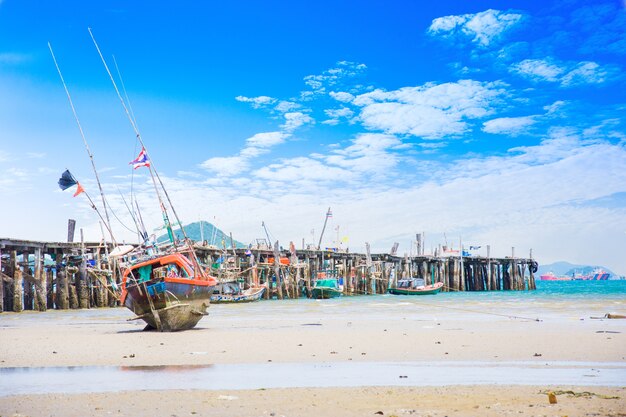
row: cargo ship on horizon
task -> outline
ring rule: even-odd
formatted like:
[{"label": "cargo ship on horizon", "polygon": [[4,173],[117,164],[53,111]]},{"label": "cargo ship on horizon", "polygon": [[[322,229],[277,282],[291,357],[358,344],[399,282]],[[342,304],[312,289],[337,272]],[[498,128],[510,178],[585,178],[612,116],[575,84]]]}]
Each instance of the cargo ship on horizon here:
[{"label": "cargo ship on horizon", "polygon": [[573,272],[571,276],[567,275],[559,276],[555,275],[552,271],[546,273],[540,276],[540,280],[545,281],[565,281],[598,280],[610,280],[611,274],[605,271],[601,268],[596,268],[592,272],[588,274],[584,274],[580,272]]}]

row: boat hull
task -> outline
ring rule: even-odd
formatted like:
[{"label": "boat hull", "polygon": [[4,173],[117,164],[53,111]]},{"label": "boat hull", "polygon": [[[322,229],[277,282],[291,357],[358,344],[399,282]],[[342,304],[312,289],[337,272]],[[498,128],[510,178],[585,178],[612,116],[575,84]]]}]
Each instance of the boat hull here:
[{"label": "boat hull", "polygon": [[125,306],[138,315],[133,320],[140,319],[146,322],[149,327],[163,331],[179,331],[193,328],[203,316],[208,315],[207,311],[214,285],[202,281],[190,280],[182,283],[180,279],[170,280],[166,279],[151,281],[126,286],[126,293],[123,301]]},{"label": "boat hull", "polygon": [[244,303],[257,301],[261,299],[267,287],[260,287],[258,288],[252,288],[243,292],[239,294],[213,294],[210,299],[212,303],[220,304],[235,303]]},{"label": "boat hull", "polygon": [[311,289],[312,298],[317,299],[327,299],[341,297],[342,293],[339,289],[335,288],[315,287]]},{"label": "boat hull", "polygon": [[389,288],[388,291],[390,294],[397,295],[423,295],[436,294],[440,292],[443,287],[443,283],[439,282],[434,284],[418,288]]}]

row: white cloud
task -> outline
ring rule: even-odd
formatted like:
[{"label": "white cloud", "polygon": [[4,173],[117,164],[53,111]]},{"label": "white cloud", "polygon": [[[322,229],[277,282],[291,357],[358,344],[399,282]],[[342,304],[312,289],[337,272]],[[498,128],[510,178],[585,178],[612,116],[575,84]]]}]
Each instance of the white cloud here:
[{"label": "white cloud", "polygon": [[561,85],[568,87],[586,84],[599,84],[604,83],[607,79],[607,71],[603,69],[595,62],[581,62],[573,69],[562,78]]},{"label": "white cloud", "polygon": [[292,132],[298,128],[306,124],[311,124],[315,121],[308,115],[301,112],[291,112],[284,114],[285,122],[284,124],[280,126],[280,127],[287,132]]},{"label": "white cloud", "polygon": [[522,20],[523,16],[515,13],[507,13],[496,10],[491,9],[475,14],[454,15],[437,18],[433,20],[431,25],[427,31],[432,35],[441,35],[445,37],[458,36],[467,37],[480,46],[485,47],[502,36],[502,34],[514,27]]},{"label": "white cloud", "polygon": [[263,133],[259,133],[247,139],[246,142],[249,146],[254,147],[260,147],[265,148],[277,145],[283,143],[288,136],[288,135],[282,132],[265,132]]},{"label": "white cloud", "polygon": [[352,110],[346,107],[342,107],[338,109],[328,109],[324,110],[325,113],[330,119],[323,122],[325,124],[335,125],[339,123],[339,119],[343,118],[347,118],[347,119],[351,118],[354,114]]},{"label": "white cloud", "polygon": [[546,110],[547,114],[550,115],[556,114],[559,111],[568,103],[562,100],[558,100],[553,103],[549,105],[543,107],[544,110]]},{"label": "white cloud", "polygon": [[503,134],[515,136],[521,133],[524,133],[527,128],[535,123],[535,116],[526,116],[524,117],[506,117],[489,120],[483,123],[483,131],[488,133],[499,134]]},{"label": "white cloud", "polygon": [[200,164],[201,167],[216,174],[221,177],[231,177],[242,173],[250,169],[251,164],[250,161],[253,158],[269,152],[269,148],[282,143],[290,136],[288,133],[280,132],[266,132],[256,134],[246,140],[246,146],[240,151],[238,155],[229,157],[215,157],[207,160]]},{"label": "white cloud", "polygon": [[534,80],[548,81],[555,82],[559,81],[561,75],[565,72],[564,68],[556,64],[550,59],[541,60],[539,59],[526,59],[511,67],[510,71]]},{"label": "white cloud", "polygon": [[248,169],[248,158],[243,156],[235,156],[231,157],[216,157],[208,159],[201,164],[201,167],[213,172],[219,176],[231,176],[239,174]]},{"label": "white cloud", "polygon": [[276,102],[277,100],[271,97],[265,96],[251,97],[253,98],[242,96],[238,96],[235,98],[237,101],[249,103],[253,106],[252,107],[256,109],[270,105]]},{"label": "white cloud", "polygon": [[364,64],[360,64],[348,61],[338,61],[335,68],[331,68],[318,75],[309,75],[304,77],[305,84],[312,89],[315,94],[322,94],[326,92],[326,87],[331,87],[339,84],[342,80],[354,77],[363,73],[368,67]]},{"label": "white cloud", "polygon": [[324,159],[329,165],[333,165],[348,169],[352,172],[385,174],[397,164],[398,157],[389,151],[389,150],[402,144],[400,140],[394,136],[390,135],[366,133],[358,135],[352,142],[352,144],[344,149],[338,149]]},{"label": "white cloud", "polygon": [[455,83],[436,84],[430,83],[420,87],[405,87],[398,90],[387,92],[379,90],[357,96],[353,103],[362,107],[359,117],[367,128],[393,134],[408,134],[429,139],[435,139],[450,135],[459,135],[467,130],[465,119],[480,118],[491,114],[499,97],[505,94],[504,85],[497,83],[485,83],[469,80],[462,80]]},{"label": "white cloud", "polygon": [[354,100],[354,95],[351,94],[347,92],[337,92],[331,91],[329,94],[332,98],[336,100],[341,102],[348,103]]},{"label": "white cloud", "polygon": [[571,87],[588,84],[601,84],[608,81],[612,73],[617,73],[617,70],[611,67],[602,67],[595,62],[585,61],[577,63],[560,63],[550,57],[545,59],[526,59],[510,67],[511,72],[529,79],[536,82],[549,82],[558,83],[564,87]]},{"label": "white cloud", "polygon": [[292,101],[288,101],[282,100],[273,108],[280,113],[285,113],[299,108],[302,107],[301,105]]},{"label": "white cloud", "polygon": [[273,164],[262,168],[253,173],[255,177],[264,180],[273,180],[288,181],[298,184],[309,181],[316,181],[335,182],[347,179],[351,179],[354,175],[350,171],[339,167],[332,167],[311,158],[303,157],[299,157],[288,160],[286,160],[279,164]]}]

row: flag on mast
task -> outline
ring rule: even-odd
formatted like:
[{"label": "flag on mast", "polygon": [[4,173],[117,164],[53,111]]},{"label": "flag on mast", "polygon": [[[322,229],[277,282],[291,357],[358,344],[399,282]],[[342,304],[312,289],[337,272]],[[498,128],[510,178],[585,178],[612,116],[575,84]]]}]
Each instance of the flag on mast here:
[{"label": "flag on mast", "polygon": [[149,167],[150,165],[150,161],[148,158],[145,148],[142,148],[142,149],[137,158],[130,162],[128,163],[133,165],[133,169],[136,169],[142,167]]},{"label": "flag on mast", "polygon": [[326,213],[327,218],[332,218],[332,213],[330,207],[329,208],[327,214]]},{"label": "flag on mast", "polygon": [[75,197],[85,191],[81,184],[77,181],[69,171],[70,170],[66,170],[62,175],[58,182],[59,186],[63,191],[77,184],[77,189],[73,196]]}]

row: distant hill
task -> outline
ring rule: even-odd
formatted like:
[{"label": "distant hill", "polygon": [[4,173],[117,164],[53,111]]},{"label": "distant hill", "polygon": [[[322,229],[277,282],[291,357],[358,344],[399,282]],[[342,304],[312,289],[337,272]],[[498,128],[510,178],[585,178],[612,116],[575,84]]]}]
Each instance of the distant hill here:
[{"label": "distant hill", "polygon": [[[185,232],[189,238],[195,241],[207,241],[207,243],[222,248],[224,244],[227,248],[231,247],[230,235],[225,233],[221,230],[209,222],[203,221],[199,221],[184,226]],[[168,241],[168,237],[167,232],[157,238],[158,242]],[[249,246],[233,239],[236,248],[244,248]],[[183,238],[182,234],[179,228],[174,231],[176,238],[181,239]]]},{"label": "distant hill", "polygon": [[607,268],[599,265],[584,265],[572,264],[568,262],[564,261],[560,261],[551,264],[539,265],[538,271],[536,275],[540,275],[544,274],[548,272],[552,272],[558,276],[571,276],[575,273],[579,273],[585,275],[592,273],[594,269],[600,268],[609,273],[613,276],[617,275]]}]

